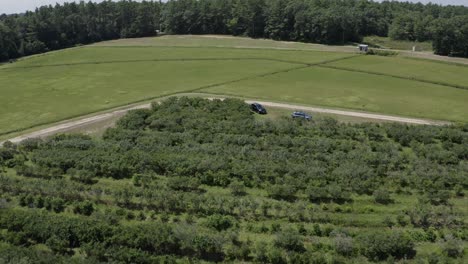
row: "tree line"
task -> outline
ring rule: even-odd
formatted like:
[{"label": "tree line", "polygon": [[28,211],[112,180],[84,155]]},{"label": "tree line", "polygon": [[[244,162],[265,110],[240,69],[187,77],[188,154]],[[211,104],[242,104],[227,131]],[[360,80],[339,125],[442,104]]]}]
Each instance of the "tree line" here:
[{"label": "tree line", "polygon": [[44,6],[23,14],[0,15],[0,61],[83,44],[112,39],[154,36],[159,29],[171,34],[228,34],[258,38],[330,44],[343,44],[362,41],[362,37],[370,35],[387,36],[397,40],[422,41],[432,41],[435,54],[468,57],[468,8],[460,6],[443,6],[432,4],[428,5],[385,1],[381,3],[363,0],[192,0],[172,0],[165,3],[146,1],[141,2],[127,1],[94,3],[92,2],[68,3],[52,6]]}]

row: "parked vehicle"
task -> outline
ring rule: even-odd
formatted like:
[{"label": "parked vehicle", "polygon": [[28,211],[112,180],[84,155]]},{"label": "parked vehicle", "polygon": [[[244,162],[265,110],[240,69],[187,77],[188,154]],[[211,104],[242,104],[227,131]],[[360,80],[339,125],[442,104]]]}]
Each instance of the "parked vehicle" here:
[{"label": "parked vehicle", "polygon": [[298,118],[304,119],[309,121],[309,120],[313,119],[311,118],[313,117],[303,112],[299,112],[295,111],[297,112],[293,112],[291,116],[295,119]]},{"label": "parked vehicle", "polygon": [[260,104],[258,103],[254,103],[252,104],[251,105],[251,110],[259,114],[267,114],[267,113],[266,109]]}]

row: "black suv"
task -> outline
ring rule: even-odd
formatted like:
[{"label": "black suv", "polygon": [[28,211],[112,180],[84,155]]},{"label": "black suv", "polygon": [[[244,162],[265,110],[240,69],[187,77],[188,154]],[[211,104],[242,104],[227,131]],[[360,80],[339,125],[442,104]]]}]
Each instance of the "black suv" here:
[{"label": "black suv", "polygon": [[257,113],[262,114],[267,114],[267,112],[265,108],[261,105],[257,103],[253,103],[252,105],[251,103],[251,110]]}]

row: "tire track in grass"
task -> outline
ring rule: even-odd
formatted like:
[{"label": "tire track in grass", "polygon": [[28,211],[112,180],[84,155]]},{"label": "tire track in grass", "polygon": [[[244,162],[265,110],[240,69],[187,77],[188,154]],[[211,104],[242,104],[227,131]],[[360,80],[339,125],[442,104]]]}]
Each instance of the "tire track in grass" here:
[{"label": "tire track in grass", "polygon": [[261,61],[261,60],[303,65],[311,66],[318,65],[340,61],[346,59],[352,58],[357,56],[361,56],[359,53],[358,55],[346,56],[334,59],[311,63],[300,61],[279,59],[264,57],[216,57],[194,58],[180,58],[158,59],[151,59],[129,60],[119,60],[97,61],[90,61],[71,63],[47,64],[43,64],[24,66],[18,66],[6,67],[0,68],[0,70],[25,69],[35,68],[50,67],[76,66],[85,65],[115,64],[120,63],[128,63],[151,62],[172,62],[203,61],[250,61],[254,60]]},{"label": "tire track in grass", "polygon": [[400,79],[420,82],[429,84],[433,84],[443,86],[459,89],[468,90],[468,86],[460,85],[458,85],[450,83],[434,81],[413,77],[407,77],[399,75],[369,71],[362,70],[336,66],[326,65],[329,62],[317,65],[319,67],[337,70],[339,70],[351,72],[361,73],[373,75],[382,76]]},{"label": "tire track in grass", "polygon": [[262,60],[271,61],[281,62],[295,64],[301,64],[305,65],[306,63],[291,61],[258,57],[250,57],[245,58],[234,57],[230,58],[185,58],[163,59],[152,59],[130,60],[121,60],[99,61],[95,61],[81,62],[71,63],[49,64],[40,65],[20,66],[14,67],[0,68],[0,70],[25,69],[35,68],[52,67],[74,66],[89,65],[115,64],[135,63],[144,62],[185,62],[208,61],[251,61],[255,60],[258,61]]},{"label": "tire track in grass", "polygon": [[237,49],[252,50],[269,50],[290,51],[313,52],[318,52],[341,53],[355,53],[356,51],[354,47],[352,47],[349,49],[345,49],[341,46],[327,46],[325,45],[319,48],[298,48],[284,47],[250,46],[245,46],[239,45],[235,46],[213,45],[198,45],[194,46],[180,45],[121,45],[107,45],[102,43],[100,44],[95,44],[88,46],[95,48],[171,48],[194,49],[212,48],[215,49],[229,49],[233,50]]},{"label": "tire track in grass", "polygon": [[[353,58],[357,56],[362,56],[360,55],[352,55],[354,56],[350,56],[329,60],[323,61],[315,63],[301,63],[297,62],[296,64],[302,64],[302,66],[299,66],[291,68],[265,73],[260,74],[251,76],[244,77],[234,80],[223,82],[208,85],[189,90],[183,91],[180,93],[189,92],[194,92],[209,88],[213,88],[219,86],[230,84],[253,79],[266,77],[282,73],[285,73],[298,70],[312,67],[322,65],[322,64],[334,62],[343,60]],[[279,61],[294,64],[293,62],[289,62],[282,60],[273,60],[275,61]]]}]

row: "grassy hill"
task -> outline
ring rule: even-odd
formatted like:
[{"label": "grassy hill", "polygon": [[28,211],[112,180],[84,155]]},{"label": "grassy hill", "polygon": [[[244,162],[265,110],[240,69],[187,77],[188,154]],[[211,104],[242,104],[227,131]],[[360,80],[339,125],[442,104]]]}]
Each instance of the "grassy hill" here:
[{"label": "grassy hill", "polygon": [[0,66],[0,104],[2,108],[0,115],[0,135],[81,115],[170,94],[200,91],[206,92],[313,105],[346,108],[398,115],[464,122],[468,120],[468,89],[468,67],[421,60],[367,56],[351,53],[352,48],[327,46],[225,37],[190,37],[168,36],[163,38],[151,38],[113,41],[55,52],[23,59],[15,63]]}]

